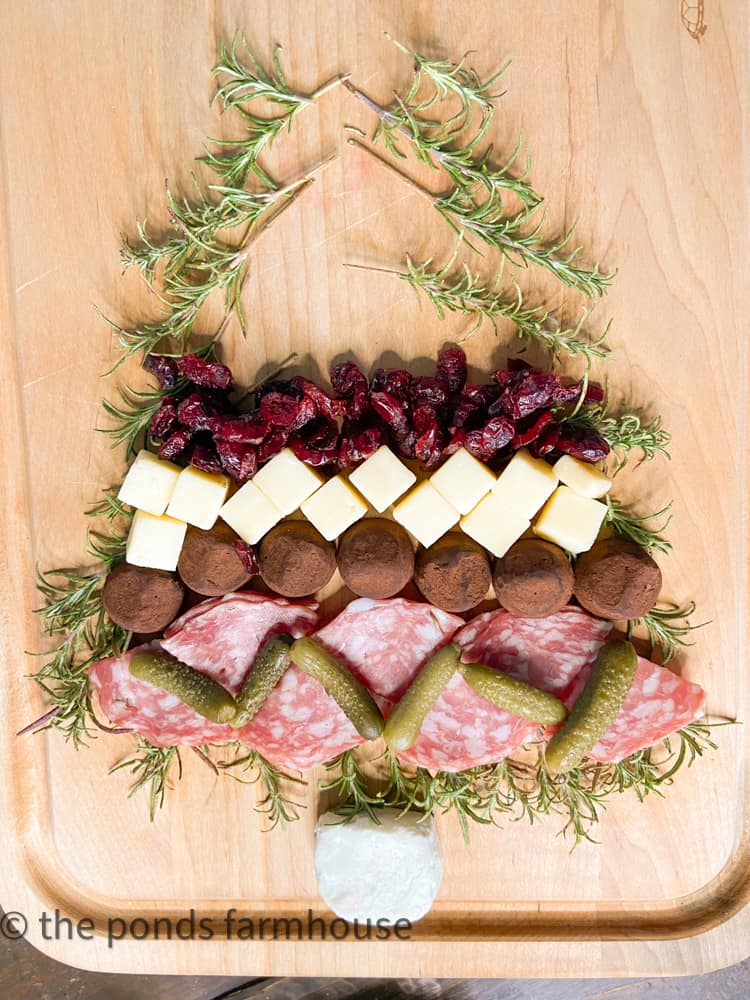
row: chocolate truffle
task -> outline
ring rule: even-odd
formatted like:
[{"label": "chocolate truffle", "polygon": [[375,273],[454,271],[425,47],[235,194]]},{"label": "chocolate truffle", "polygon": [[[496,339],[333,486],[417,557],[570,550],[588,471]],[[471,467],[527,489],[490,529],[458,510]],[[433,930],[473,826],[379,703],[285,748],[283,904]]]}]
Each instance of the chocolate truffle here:
[{"label": "chocolate truffle", "polygon": [[203,530],[192,527],[188,529],[178,561],[178,573],[187,587],[204,596],[222,596],[235,590],[247,583],[251,578],[236,549],[237,535],[225,524],[218,522],[211,530]]},{"label": "chocolate truffle", "polygon": [[336,568],[335,548],[308,521],[290,520],[279,524],[268,532],[261,541],[258,553],[259,572],[264,582],[273,591],[285,597],[296,598],[314,594],[328,583]]},{"label": "chocolate truffle", "polygon": [[404,588],[414,574],[414,552],[407,532],[397,523],[384,518],[367,518],[351,526],[340,539],[338,550],[338,564],[341,575],[346,586],[359,596],[375,599],[387,598],[396,594]]},{"label": "chocolate truffle", "polygon": [[502,558],[496,560],[493,575],[493,583],[498,602],[507,610],[521,617],[539,618],[554,614],[567,604],[573,593],[574,575],[568,558],[561,548],[549,542],[537,539],[524,539],[514,544]]},{"label": "chocolate truffle", "polygon": [[121,563],[109,573],[102,591],[102,602],[107,613],[113,622],[130,631],[143,634],[161,632],[178,614],[183,600],[184,590],[176,574],[166,571]]},{"label": "chocolate truffle", "polygon": [[575,572],[575,596],[583,607],[594,615],[611,620],[626,620],[640,617],[648,612],[657,600],[662,584],[661,570],[645,549],[630,540],[619,538],[609,538],[596,543],[590,550],[579,557]]},{"label": "chocolate truffle", "polygon": [[415,583],[425,598],[437,607],[448,612],[463,612],[472,609],[484,599],[490,587],[491,576],[488,556],[482,547],[462,533],[449,532],[427,549],[421,549],[416,557]]}]

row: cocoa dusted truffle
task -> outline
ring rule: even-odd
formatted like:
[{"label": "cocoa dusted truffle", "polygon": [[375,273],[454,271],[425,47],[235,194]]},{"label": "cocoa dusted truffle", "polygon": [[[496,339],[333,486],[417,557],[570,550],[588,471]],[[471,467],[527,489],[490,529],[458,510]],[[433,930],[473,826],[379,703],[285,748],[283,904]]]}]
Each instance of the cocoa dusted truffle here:
[{"label": "cocoa dusted truffle", "polygon": [[109,572],[102,591],[103,606],[112,621],[129,631],[144,634],[160,632],[173,621],[180,611],[184,595],[184,588],[175,574],[171,572],[122,563]]},{"label": "cocoa dusted truffle", "polygon": [[550,542],[537,539],[524,539],[515,543],[502,558],[497,559],[493,574],[493,583],[498,602],[507,610],[521,617],[540,618],[554,614],[567,604],[573,593],[574,575],[568,558],[563,550]]},{"label": "cocoa dusted truffle", "polygon": [[308,596],[323,588],[329,581],[336,568],[335,548],[308,521],[291,520],[280,523],[266,534],[261,541],[258,553],[259,572],[266,585],[276,593],[289,598]]},{"label": "cocoa dusted truffle", "polygon": [[337,558],[340,572],[346,586],[359,596],[375,599],[383,599],[394,595],[403,589],[414,574],[414,552],[407,532],[397,523],[384,518],[365,518],[349,528],[340,539]]},{"label": "cocoa dusted truffle", "polygon": [[251,577],[244,565],[236,547],[238,536],[225,524],[218,522],[211,530],[203,530],[192,527],[188,529],[178,561],[178,572],[186,586],[197,593],[209,597],[222,596],[235,590],[247,583]]},{"label": "cocoa dusted truffle", "polygon": [[575,573],[575,596],[583,607],[594,615],[611,620],[626,620],[640,617],[648,612],[657,600],[662,584],[661,570],[645,549],[630,540],[619,538],[610,538],[596,543],[590,550],[579,557]]},{"label": "cocoa dusted truffle", "polygon": [[418,552],[415,571],[415,583],[425,598],[437,607],[448,612],[463,612],[472,609],[484,599],[490,587],[491,581],[489,558],[482,547],[462,533],[452,532],[446,534],[431,546]]}]

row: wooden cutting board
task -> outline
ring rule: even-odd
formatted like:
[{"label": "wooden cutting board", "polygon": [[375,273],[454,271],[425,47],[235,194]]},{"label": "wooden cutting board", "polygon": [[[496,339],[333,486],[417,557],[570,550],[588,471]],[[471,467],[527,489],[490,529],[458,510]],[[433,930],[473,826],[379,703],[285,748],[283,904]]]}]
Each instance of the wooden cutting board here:
[{"label": "wooden cutting board", "polygon": [[[552,234],[575,222],[585,258],[619,271],[616,282],[591,323],[612,321],[611,394],[660,413],[673,436],[671,463],[660,460],[629,472],[618,492],[652,510],[674,498],[673,553],[664,563],[666,596],[695,601],[708,624],[678,662],[683,674],[707,687],[711,713],[744,719],[747,682],[747,202],[747,17],[742,0],[704,0],[705,35],[696,41],[680,18],[680,0],[433,2],[303,0],[150,3],[116,0],[16,1],[4,11],[0,55],[2,352],[2,685],[2,904],[28,916],[30,941],[63,961],[98,969],[234,974],[496,976],[658,975],[704,971],[745,958],[750,930],[745,728],[721,730],[720,751],[683,774],[664,800],[612,802],[595,843],[571,851],[554,822],[476,830],[467,848],[452,817],[439,821],[447,872],[434,910],[405,943],[133,940],[108,948],[105,939],[44,941],[38,919],[42,911],[93,918],[99,931],[108,919],[240,912],[273,917],[321,910],[312,869],[313,793],[302,819],[286,832],[261,833],[253,789],[215,777],[190,753],[182,780],[153,824],[141,798],[127,799],[128,777],[106,773],[128,750],[128,737],[103,737],[78,754],[57,735],[17,738],[12,734],[44,710],[37,688],[25,678],[43,641],[35,618],[34,566],[76,565],[85,546],[84,508],[123,473],[124,460],[95,429],[105,426],[100,399],[114,397],[116,381],[140,384],[137,366],[123,368],[117,380],[100,378],[117,356],[109,331],[92,306],[121,321],[140,319],[153,308],[137,277],[121,275],[118,240],[142,218],[165,224],[164,184],[187,194],[192,163],[207,135],[231,134],[209,105],[210,73],[220,39],[243,27],[264,61],[279,41],[291,83],[307,90],[344,71],[383,103],[409,78],[409,61],[383,36],[386,30],[416,48],[455,58],[470,49],[482,74],[513,58],[492,136],[501,159],[521,130],[533,158],[532,181],[547,198],[546,224]],[[397,266],[405,252],[447,261],[453,234],[411,188],[345,143],[345,124],[372,130],[374,121],[339,87],[303,116],[266,159],[275,177],[290,179],[334,150],[338,159],[253,249],[246,341],[233,329],[225,338],[226,356],[242,383],[295,349],[302,370],[320,376],[335,357],[355,356],[366,368],[401,357],[426,371],[440,346],[467,333],[462,318],[441,322],[395,278],[343,268],[344,262]],[[466,345],[475,374],[488,371],[518,347],[507,328],[479,330]],[[529,272],[523,286],[575,313],[581,302]],[[474,261],[489,274],[497,261]]]}]

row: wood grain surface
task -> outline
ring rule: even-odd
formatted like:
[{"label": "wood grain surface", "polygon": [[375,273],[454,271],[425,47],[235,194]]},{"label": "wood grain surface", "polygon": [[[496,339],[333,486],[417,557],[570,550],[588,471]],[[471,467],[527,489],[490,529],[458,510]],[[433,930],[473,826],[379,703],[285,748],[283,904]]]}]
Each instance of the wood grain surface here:
[{"label": "wood grain surface", "polygon": [[[409,78],[409,61],[383,36],[386,29],[416,48],[453,58],[468,50],[482,74],[514,57],[492,137],[501,156],[522,132],[533,157],[532,182],[547,198],[546,226],[556,234],[576,220],[584,257],[619,272],[613,288],[590,322],[613,321],[607,380],[612,396],[661,414],[673,435],[672,460],[629,471],[617,493],[651,510],[674,498],[673,553],[664,564],[666,598],[697,601],[707,625],[678,667],[709,690],[709,712],[744,719],[747,628],[747,347],[743,317],[748,296],[746,184],[747,16],[742,0],[705,0],[706,34],[697,42],[681,24],[678,1],[506,0],[487,3],[278,0],[164,3],[18,0],[5,11],[0,51],[1,246],[4,459],[0,479],[4,709],[0,739],[9,774],[3,788],[5,864],[0,875],[4,905],[32,916],[55,908],[105,924],[108,916],[219,915],[229,906],[268,917],[320,909],[311,864],[316,801],[310,790],[303,818],[289,830],[265,834],[252,808],[255,790],[216,778],[191,754],[182,781],[153,825],[140,798],[127,799],[127,776],[106,771],[129,750],[126,737],[100,739],[92,751],[78,753],[54,735],[17,740],[11,735],[44,710],[38,691],[24,679],[42,642],[34,616],[33,567],[79,564],[84,547],[86,506],[123,474],[124,456],[108,448],[100,399],[144,380],[134,364],[113,380],[100,378],[118,354],[93,304],[123,323],[155,314],[139,279],[120,274],[119,240],[140,218],[165,227],[164,183],[185,194],[206,135],[231,135],[231,123],[210,108],[210,72],[220,40],[243,26],[262,59],[281,41],[291,83],[305,91],[343,71],[383,103]],[[405,945],[205,941],[42,942],[32,929],[32,942],[81,967],[169,972],[341,975],[398,975],[653,975],[708,970],[746,957],[749,924],[745,730],[723,730],[720,753],[683,774],[665,800],[613,802],[594,843],[570,853],[554,822],[477,831],[467,849],[452,818],[440,822],[447,872],[435,908]],[[454,242],[450,231],[415,191],[345,142],[345,124],[372,130],[374,120],[339,87],[303,116],[265,161],[277,178],[291,179],[336,150],[337,160],[254,247],[246,303],[250,332],[227,331],[224,355],[242,383],[295,350],[300,371],[322,377],[330,360],[353,355],[366,369],[398,357],[425,371],[441,345],[466,335],[462,319],[440,321],[394,278],[344,268],[345,262],[397,266],[406,251],[445,262]],[[479,330],[465,346],[476,375],[520,348],[507,328]],[[563,313],[576,315],[582,302],[530,270],[521,277],[525,289]],[[409,161],[405,168],[434,187],[437,178]],[[215,307],[203,319],[207,333],[217,324]],[[473,262],[490,275],[497,260]]]}]

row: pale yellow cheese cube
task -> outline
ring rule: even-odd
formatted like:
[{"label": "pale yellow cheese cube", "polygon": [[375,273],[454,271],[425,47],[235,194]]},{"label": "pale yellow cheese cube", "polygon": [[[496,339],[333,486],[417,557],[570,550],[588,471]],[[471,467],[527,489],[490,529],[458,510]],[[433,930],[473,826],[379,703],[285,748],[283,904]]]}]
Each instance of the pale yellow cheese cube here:
[{"label": "pale yellow cheese cube", "polygon": [[170,500],[181,469],[173,463],[161,460],[155,454],[143,449],[138,454],[130,468],[118,493],[118,499],[131,506],[159,516],[164,513]]},{"label": "pale yellow cheese cube", "polygon": [[435,490],[428,480],[415,487],[399,504],[394,507],[393,514],[394,519],[410,532],[423,546],[429,547],[458,521],[460,516],[458,510]]},{"label": "pale yellow cheese cube", "polygon": [[496,482],[496,477],[488,468],[464,448],[459,448],[429,479],[434,488],[463,515],[468,514],[493,487]]},{"label": "pale yellow cheese cube", "polygon": [[612,485],[612,481],[599,469],[594,465],[582,461],[570,455],[563,455],[553,466],[554,471],[560,481],[574,490],[579,495],[595,499],[603,496],[608,493]]},{"label": "pale yellow cheese cube", "polygon": [[529,519],[539,510],[558,485],[558,478],[552,467],[545,460],[535,458],[524,448],[515,453],[508,465],[499,477],[493,491],[497,497],[502,499],[505,505],[514,507]]},{"label": "pale yellow cheese cube", "polygon": [[125,561],[138,566],[171,571],[175,571],[187,528],[186,522],[164,515],[156,516],[142,510],[136,510],[131,525],[126,544]]},{"label": "pale yellow cheese cube", "polygon": [[262,491],[261,492],[252,480],[243,485],[220,509],[219,515],[246,543],[254,545],[283,517],[282,513]]},{"label": "pale yellow cheese cube", "polygon": [[367,504],[340,474],[328,481],[307,500],[301,504],[301,511],[326,540],[333,541],[351,525],[364,516],[367,511]]},{"label": "pale yellow cheese cube", "polygon": [[581,496],[569,487],[564,485],[557,488],[538,517],[533,530],[536,535],[556,544],[575,555],[591,548],[597,537],[607,511],[607,506],[596,499]]},{"label": "pale yellow cheese cube", "polygon": [[180,472],[167,511],[169,516],[182,520],[196,527],[206,530],[213,527],[226,497],[230,483],[229,476],[205,472],[192,466],[188,466]]},{"label": "pale yellow cheese cube", "polygon": [[381,513],[398,500],[416,481],[416,475],[384,444],[369,458],[350,474],[349,481],[369,502],[375,510]]},{"label": "pale yellow cheese cube", "polygon": [[253,482],[273,503],[285,515],[293,512],[322,485],[324,479],[316,470],[299,460],[290,448],[285,448],[277,454],[256,473]]},{"label": "pale yellow cheese cube", "polygon": [[508,550],[530,527],[530,520],[515,506],[507,503],[504,497],[491,492],[468,514],[461,519],[462,530],[498,558],[503,556]]}]

